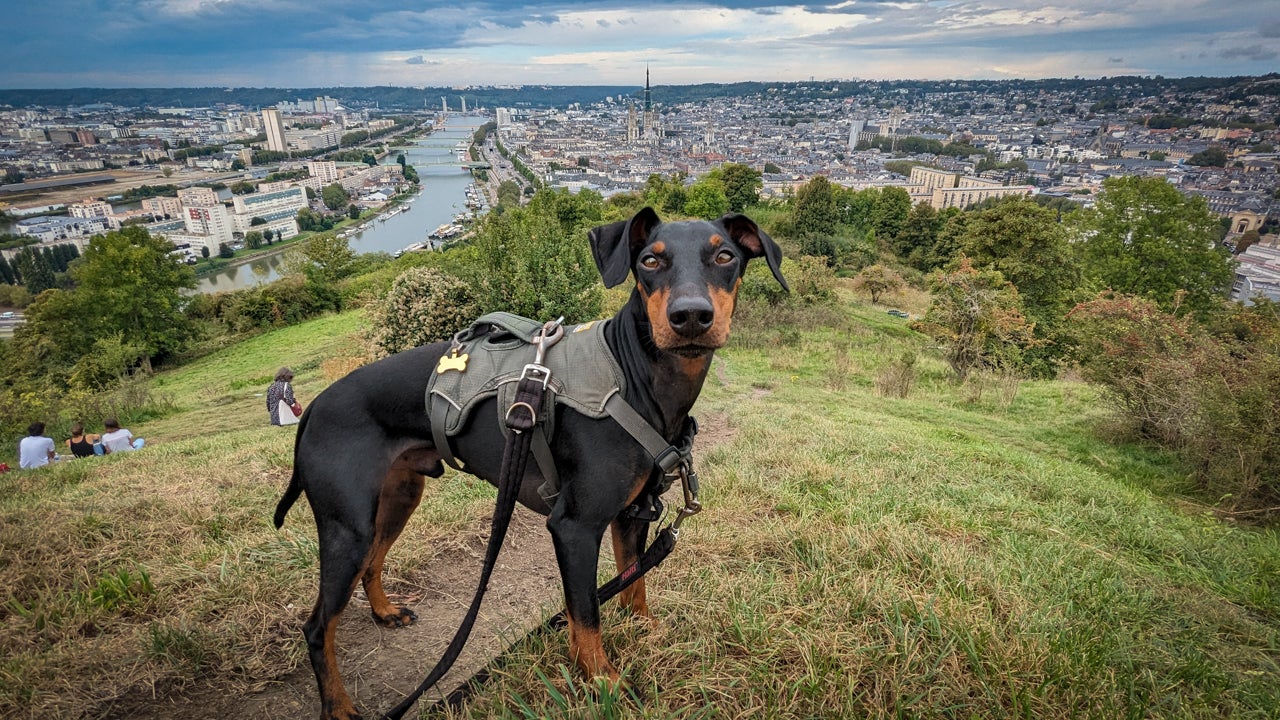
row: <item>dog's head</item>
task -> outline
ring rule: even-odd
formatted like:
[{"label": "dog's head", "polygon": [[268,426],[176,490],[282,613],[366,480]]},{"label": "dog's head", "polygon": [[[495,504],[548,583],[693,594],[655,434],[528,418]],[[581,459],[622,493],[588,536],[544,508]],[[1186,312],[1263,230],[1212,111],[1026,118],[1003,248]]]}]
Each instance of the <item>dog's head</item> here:
[{"label": "dog's head", "polygon": [[597,227],[589,235],[593,255],[606,287],[613,287],[625,281],[629,273],[635,274],[637,290],[644,304],[657,348],[683,356],[701,356],[722,346],[727,341],[738,288],[749,260],[763,256],[779,284],[789,289],[780,271],[781,251],[774,241],[744,214],[728,214],[715,221],[683,221],[663,223],[651,208],[644,208],[630,220]]}]

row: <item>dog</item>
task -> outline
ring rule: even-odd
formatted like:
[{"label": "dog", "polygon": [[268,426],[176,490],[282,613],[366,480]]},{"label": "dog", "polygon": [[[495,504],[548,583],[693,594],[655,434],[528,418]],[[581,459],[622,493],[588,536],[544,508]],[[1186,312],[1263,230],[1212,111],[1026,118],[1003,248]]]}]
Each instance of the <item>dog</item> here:
[{"label": "dog", "polygon": [[[396,354],[353,371],[317,396],[301,419],[295,445],[293,474],[273,517],[277,529],[300,494],[305,493],[317,524],[320,562],[319,595],[303,630],[321,698],[321,720],[361,718],[340,680],[334,644],[336,626],[358,580],[362,582],[375,622],[394,628],[417,621],[411,609],[390,604],[380,579],[385,557],[423,497],[425,478],[443,475],[442,455],[433,440],[425,399],[429,377],[451,345],[441,341]],[[615,287],[634,274],[635,286],[626,305],[606,324],[602,334],[626,380],[623,399],[670,443],[681,433],[710,368],[714,351],[726,344],[740,284],[749,260],[763,257],[777,282],[788,289],[780,269],[782,253],[773,240],[745,215],[729,214],[715,221],[662,222],[650,207],[630,219],[594,228],[588,234],[592,255],[606,287]],[[618,568],[634,563],[646,540],[650,521],[623,513],[658,475],[652,456],[612,418],[596,419],[557,405],[554,436],[548,441],[559,477],[559,493],[549,505],[538,492],[543,476],[532,461],[519,489],[518,502],[547,517],[565,597],[571,657],[584,675],[619,682],[619,675],[603,649],[596,587],[597,565],[604,532],[609,529]],[[451,445],[468,472],[496,485],[505,442],[494,397],[483,402]],[[640,616],[650,617],[643,578],[619,595],[621,604]]]}]

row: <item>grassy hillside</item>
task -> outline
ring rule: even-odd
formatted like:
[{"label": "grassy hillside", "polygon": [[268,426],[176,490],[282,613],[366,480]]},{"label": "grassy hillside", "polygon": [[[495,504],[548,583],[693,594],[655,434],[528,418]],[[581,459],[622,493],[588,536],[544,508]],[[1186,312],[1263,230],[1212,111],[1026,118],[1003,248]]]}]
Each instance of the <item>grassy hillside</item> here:
[{"label": "grassy hillside", "polygon": [[[1090,387],[1070,382],[1026,382],[1019,387],[954,387],[939,360],[922,351],[915,384],[906,399],[884,398],[875,387],[884,369],[920,342],[901,320],[845,297],[836,309],[814,313],[744,308],[695,411],[706,430],[697,455],[706,512],[689,521],[673,556],[649,580],[656,627],[606,608],[605,648],[646,697],[644,716],[781,717],[1274,717],[1280,702],[1280,538],[1274,533],[1225,524],[1186,498],[1178,468],[1157,452],[1108,442],[1106,414]],[[291,364],[304,403],[355,361],[358,316],[347,313],[262,336],[155,379],[154,390],[172,397],[177,413],[132,430],[150,440],[146,451],[0,477],[0,717],[104,717],[121,697],[164,697],[211,676],[225,695],[245,692],[306,663],[299,625],[314,595],[316,538],[304,505],[297,506],[283,532],[270,527],[270,515],[291,464],[291,430],[267,427],[261,395],[278,365]],[[568,640],[561,634],[523,642],[465,714],[472,717],[639,714],[610,692],[592,692],[572,673],[564,674]],[[392,555],[397,574],[408,575],[492,507],[492,491],[469,477],[450,475],[437,482]]]}]

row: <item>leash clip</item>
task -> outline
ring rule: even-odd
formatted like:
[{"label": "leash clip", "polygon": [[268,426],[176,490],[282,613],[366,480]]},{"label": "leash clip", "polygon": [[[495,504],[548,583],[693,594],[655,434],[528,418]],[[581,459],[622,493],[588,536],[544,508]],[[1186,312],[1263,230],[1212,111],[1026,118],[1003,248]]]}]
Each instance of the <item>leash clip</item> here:
[{"label": "leash clip", "polygon": [[703,508],[698,498],[698,478],[690,463],[683,463],[676,471],[680,478],[684,496],[684,506],[673,521],[670,527],[673,536],[678,537],[681,525],[685,519],[701,512]]}]

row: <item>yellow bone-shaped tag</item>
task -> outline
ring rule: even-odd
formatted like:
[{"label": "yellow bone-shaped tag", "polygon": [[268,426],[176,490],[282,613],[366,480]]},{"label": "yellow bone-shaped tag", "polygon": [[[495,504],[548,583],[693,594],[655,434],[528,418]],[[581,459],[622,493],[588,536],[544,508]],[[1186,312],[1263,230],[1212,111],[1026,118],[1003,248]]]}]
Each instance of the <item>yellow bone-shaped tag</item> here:
[{"label": "yellow bone-shaped tag", "polygon": [[436,368],[436,373],[440,374],[448,370],[456,370],[460,372],[464,372],[470,355],[466,353],[459,355],[455,349],[450,356],[441,356]]}]

